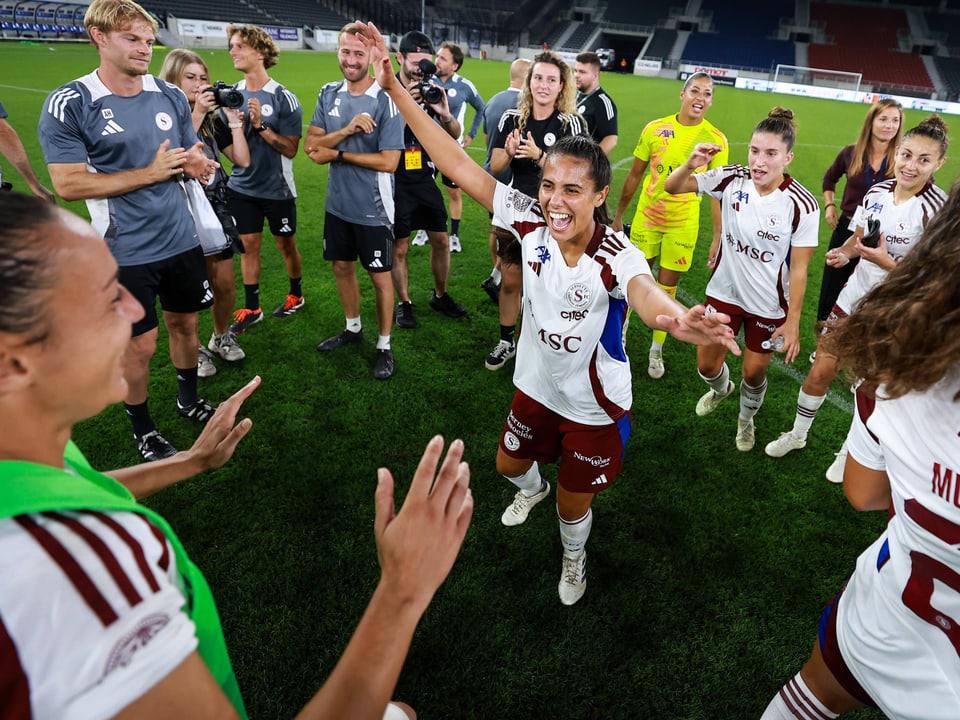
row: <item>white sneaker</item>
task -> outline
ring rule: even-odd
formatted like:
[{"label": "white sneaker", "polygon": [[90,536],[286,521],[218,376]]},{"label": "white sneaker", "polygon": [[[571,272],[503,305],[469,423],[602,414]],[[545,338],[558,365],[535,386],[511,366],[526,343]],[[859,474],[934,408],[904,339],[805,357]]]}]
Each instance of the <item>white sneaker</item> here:
[{"label": "white sneaker", "polygon": [[547,497],[550,490],[550,484],[543,480],[541,491],[530,497],[526,496],[523,492],[518,490],[511,505],[503,512],[501,519],[502,524],[506,526],[515,526],[523,523],[527,518],[530,511],[534,506]]},{"label": "white sneaker", "polygon": [[835,459],[826,471],[825,476],[830,482],[838,484],[843,482],[844,471],[848,453],[845,443],[835,455]]},{"label": "white sneaker", "polygon": [[561,577],[558,587],[559,596],[562,604],[569,606],[574,604],[583,596],[586,586],[586,576],[585,572],[586,556],[585,551],[576,558],[571,558],[564,554],[562,561],[562,570]]},{"label": "white sneaker", "polygon": [[423,230],[418,230],[418,231],[411,242],[412,245],[417,246],[423,246],[427,244],[428,240],[427,233]]},{"label": "white sneaker", "polygon": [[648,357],[648,375],[654,379],[660,379],[664,374],[665,370],[661,351],[655,350],[650,350]]},{"label": "white sneaker", "polygon": [[449,237],[449,248],[451,253],[455,252],[458,253],[462,251],[462,247],[458,234],[451,234]]},{"label": "white sneaker", "polygon": [[737,449],[742,452],[750,451],[755,446],[755,427],[752,418],[748,420],[744,421],[738,417],[738,428],[735,441]]},{"label": "white sneaker", "polygon": [[815,362],[817,354],[817,350],[813,350],[808,357],[808,360],[811,365]]},{"label": "white sneaker", "polygon": [[213,333],[207,347],[211,352],[215,353],[228,362],[235,362],[244,359],[246,356],[244,351],[240,348],[236,334],[229,330],[227,332],[219,336]]},{"label": "white sneaker", "polygon": [[212,376],[217,373],[217,369],[213,361],[213,356],[208,352],[206,348],[200,347],[198,354],[198,366],[197,371],[198,377],[204,378]]},{"label": "white sneaker", "polygon": [[721,401],[733,393],[736,388],[736,383],[729,381],[727,392],[723,394],[719,394],[711,389],[699,399],[696,408],[696,414],[699,416],[704,416],[713,412]]},{"label": "white sneaker", "polygon": [[766,455],[777,458],[782,457],[794,450],[804,448],[806,444],[806,439],[797,437],[792,431],[782,433],[776,440],[772,441],[766,445],[765,450]]}]

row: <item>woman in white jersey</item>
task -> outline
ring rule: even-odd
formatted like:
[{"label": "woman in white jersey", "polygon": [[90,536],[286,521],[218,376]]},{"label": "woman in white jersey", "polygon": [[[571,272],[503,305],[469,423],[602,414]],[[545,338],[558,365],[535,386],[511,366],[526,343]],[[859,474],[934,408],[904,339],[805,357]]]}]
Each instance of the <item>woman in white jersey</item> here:
[{"label": "woman in white jersey", "polygon": [[[896,151],[893,178],[876,184],[869,189],[855,215],[856,231],[842,246],[827,251],[826,264],[832,267],[843,267],[856,257],[862,258],[839,295],[823,329],[827,333],[831,324],[853,312],[866,292],[884,280],[920,238],[927,224],[946,202],[946,193],[934,184],[933,175],[943,165],[948,144],[947,126],[939,116],[932,115],[904,134]],[[792,429],[767,445],[764,452],[771,457],[782,457],[793,450],[805,447],[807,434],[833,380],[839,371],[837,357],[818,350],[813,364],[799,392],[796,415]],[[841,482],[846,453],[843,447],[826,477],[835,482]],[[861,241],[869,219],[878,222],[878,235],[865,244]]]},{"label": "woman in white jersey", "polygon": [[960,189],[956,185],[942,210],[928,225],[923,237],[885,280],[867,293],[856,311],[820,339],[819,348],[829,352],[864,382],[857,391],[857,410],[849,439],[849,455],[844,474],[844,493],[856,509],[883,511],[890,519],[882,535],[860,555],[851,578],[824,611],[810,659],[771,701],[761,720],[829,719],[865,704],[878,707],[886,717],[902,720],[954,720],[960,716],[960,449],[960,225]]},{"label": "woman in white jersey", "polygon": [[[686,163],[674,170],[664,185],[669,193],[696,192],[722,201],[722,236],[713,273],[706,289],[708,310],[728,313],[735,333],[743,325],[745,341],[736,446],[739,451],[750,451],[755,443],[754,416],[762,404],[767,387],[766,372],[774,349],[783,352],[790,363],[800,351],[799,326],[809,263],[818,242],[819,208],[813,195],[784,171],[793,158],[795,129],[792,110],[775,107],[755,128],[749,144],[749,166],[729,165],[694,174],[695,169],[707,164],[722,146],[708,143],[697,144]],[[736,389],[725,360],[726,349],[721,345],[698,347],[698,371],[710,389],[697,403],[696,412],[701,416],[709,414]]]},{"label": "woman in white jersey", "polygon": [[591,503],[596,493],[607,488],[620,471],[625,443],[629,435],[632,399],[630,366],[623,347],[622,332],[628,306],[646,322],[688,342],[719,343],[738,351],[724,314],[706,316],[702,305],[688,310],[657,287],[642,253],[605,223],[611,168],[605,153],[591,137],[577,135],[561,138],[544,154],[537,199],[496,181],[420,110],[394,78],[382,36],[372,24],[361,26],[378,79],[443,173],[494,214],[494,224],[509,231],[520,243],[523,275],[523,323],[514,378],[517,391],[500,439],[496,468],[520,489],[500,519],[507,526],[523,524],[531,508],[548,496],[550,487],[539,475],[538,463],[559,461],[557,507],[563,551],[562,573],[558,588],[561,601],[569,606],[579,600],[585,589],[585,546],[592,523]]}]

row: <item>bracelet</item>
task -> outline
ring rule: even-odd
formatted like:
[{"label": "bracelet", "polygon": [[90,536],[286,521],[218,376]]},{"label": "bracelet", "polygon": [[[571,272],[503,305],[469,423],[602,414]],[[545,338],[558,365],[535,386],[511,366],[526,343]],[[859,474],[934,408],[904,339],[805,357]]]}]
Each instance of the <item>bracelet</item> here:
[{"label": "bracelet", "polygon": [[240,122],[234,122],[228,123],[228,127],[231,129],[239,129],[243,127],[243,123],[242,121]]},{"label": "bracelet", "polygon": [[838,207],[836,202],[834,200],[833,202],[825,203],[825,207],[829,207],[832,206],[835,208],[837,208]]},{"label": "bracelet", "polygon": [[267,126],[266,126],[261,122],[260,126],[252,128],[254,132],[258,133],[263,133],[267,128]]},{"label": "bracelet", "polygon": [[546,151],[545,150],[541,148],[540,150],[540,154],[537,161],[538,164],[542,161],[546,153]]},{"label": "bracelet", "polygon": [[342,150],[338,150],[338,154],[335,162],[340,164],[344,163],[344,150],[340,149]]}]

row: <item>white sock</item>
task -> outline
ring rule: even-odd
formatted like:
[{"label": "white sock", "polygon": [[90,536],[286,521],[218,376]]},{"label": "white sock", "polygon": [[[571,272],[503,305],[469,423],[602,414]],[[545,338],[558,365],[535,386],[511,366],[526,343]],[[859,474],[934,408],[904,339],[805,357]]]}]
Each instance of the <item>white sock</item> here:
[{"label": "white sock", "polygon": [[376,347],[377,350],[387,350],[391,349],[390,340],[391,342],[391,335],[379,335]]},{"label": "white sock", "polygon": [[748,385],[746,382],[741,382],[740,393],[740,407],[739,418],[744,421],[752,419],[762,405],[767,387],[767,381],[765,377],[762,384],[756,387]]},{"label": "white sock", "polygon": [[806,393],[801,389],[798,394],[797,409],[795,420],[792,432],[795,436],[805,439],[814,420],[819,409],[825,400],[825,396],[810,395]]},{"label": "white sock", "polygon": [[774,697],[759,720],[833,720],[838,717],[837,713],[830,711],[809,689],[798,672]]},{"label": "white sock", "polygon": [[495,267],[491,272],[490,276],[496,284],[500,284],[502,280],[502,275],[500,269]]},{"label": "white sock", "polygon": [[579,557],[583,552],[592,527],[592,509],[588,509],[586,514],[578,520],[570,521],[565,520],[558,514],[560,536],[564,550],[564,555],[574,558]]},{"label": "white sock", "polygon": [[539,472],[538,463],[534,462],[525,474],[515,478],[507,477],[509,481],[518,487],[525,496],[531,497],[542,491],[544,484]]},{"label": "white sock", "polygon": [[649,354],[655,354],[659,355],[662,354],[662,350],[663,344],[662,342],[652,341],[650,347]]},{"label": "white sock", "polygon": [[700,376],[710,387],[713,391],[719,394],[723,394],[727,392],[730,380],[729,368],[725,361],[719,374],[712,378],[708,378],[698,371]]},{"label": "white sock", "polygon": [[362,328],[361,319],[359,316],[355,318],[346,318],[346,329],[351,332],[356,333],[360,332]]}]

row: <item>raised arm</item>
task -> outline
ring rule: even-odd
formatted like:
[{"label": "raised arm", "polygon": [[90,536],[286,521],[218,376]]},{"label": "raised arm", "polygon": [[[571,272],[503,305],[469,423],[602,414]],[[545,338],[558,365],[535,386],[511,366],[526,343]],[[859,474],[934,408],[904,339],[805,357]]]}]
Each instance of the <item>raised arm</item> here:
[{"label": "raised arm", "polygon": [[678,194],[698,191],[698,185],[694,174],[697,168],[707,165],[714,156],[724,148],[720,145],[712,143],[699,143],[695,147],[687,161],[676,168],[666,179],[664,185],[665,191],[671,194]]}]

